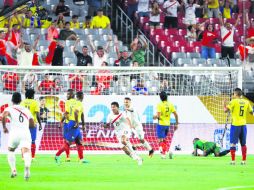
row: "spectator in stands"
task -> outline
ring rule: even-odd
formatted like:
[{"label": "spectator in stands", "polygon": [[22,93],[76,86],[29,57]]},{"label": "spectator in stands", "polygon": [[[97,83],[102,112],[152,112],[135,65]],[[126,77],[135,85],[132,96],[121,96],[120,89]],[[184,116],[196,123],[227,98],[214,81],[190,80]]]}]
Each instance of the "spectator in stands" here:
[{"label": "spectator in stands", "polygon": [[57,25],[58,28],[63,29],[66,23],[63,13],[59,13],[59,14],[56,21]]},{"label": "spectator in stands", "polygon": [[232,18],[233,8],[233,7],[232,3],[228,0],[223,0],[225,1],[221,1],[220,8],[220,13],[221,13],[223,18],[227,18],[228,19]]},{"label": "spectator in stands", "polygon": [[241,14],[239,14],[235,24],[234,26],[230,26],[232,25],[228,22],[224,23],[222,16],[222,14],[220,14],[220,19],[219,17],[220,22],[221,36],[222,41],[221,52],[221,57],[224,58],[230,57],[228,58],[233,59],[235,58],[234,43],[234,34],[236,26],[239,24],[240,20],[240,18]]},{"label": "spectator in stands", "polygon": [[11,29],[10,27],[9,30],[9,35],[11,35],[10,41],[12,41],[15,46],[17,46],[19,41],[20,41],[21,37],[21,24],[13,24]]},{"label": "spectator in stands", "polygon": [[41,21],[41,28],[43,28],[48,29],[52,24],[52,18],[50,17],[48,17],[42,20]]},{"label": "spectator in stands", "polygon": [[80,69],[76,74],[70,74],[69,76],[70,88],[74,90],[76,92],[83,91],[83,85],[85,81],[85,76],[81,73]]},{"label": "spectator in stands", "polygon": [[59,93],[63,92],[63,87],[61,83],[61,80],[57,77],[53,79],[54,87],[52,90],[53,94],[61,94]]},{"label": "spectator in stands", "polygon": [[130,67],[132,64],[132,60],[130,56],[129,57],[129,52],[126,50],[124,50],[120,52],[119,55],[119,59],[115,61],[114,66],[119,66]]},{"label": "spectator in stands", "polygon": [[59,40],[77,40],[77,36],[75,32],[71,30],[70,29],[70,22],[66,22],[65,24],[65,28],[61,30],[59,36]]},{"label": "spectator in stands", "polygon": [[[24,19],[21,14],[20,16],[18,13],[19,12],[15,10],[13,13],[13,15],[9,17],[9,28],[13,28],[13,25],[17,25],[20,27],[18,28],[19,30],[21,25],[22,27],[22,20]],[[4,24],[4,21],[1,21],[1,23],[3,22]],[[0,28],[4,28],[5,27],[0,27]]]},{"label": "spectator in stands", "polygon": [[91,16],[95,16],[95,15],[99,8],[100,9],[101,9],[103,5],[102,2],[102,0],[88,0],[88,6],[89,4],[88,9],[88,15]]},{"label": "spectator in stands", "polygon": [[133,21],[134,21],[134,14],[136,13],[138,5],[138,0],[127,0],[125,1],[127,9],[127,14],[129,18]]},{"label": "spectator in stands", "polygon": [[[130,77],[130,81],[134,81],[142,79],[141,78],[141,74],[131,74]],[[133,67],[139,67],[139,63],[138,62],[134,60],[132,66]]]},{"label": "spectator in stands", "polygon": [[0,28],[4,28],[8,27],[8,21],[6,17],[4,16],[0,16],[0,20],[1,20],[0,24]]},{"label": "spectator in stands", "polygon": [[34,54],[36,50],[37,45],[40,38],[40,35],[38,35],[32,47],[31,46],[29,43],[25,42],[24,43],[22,38],[18,46],[17,55],[18,65],[23,66],[32,66],[33,64],[33,60]]},{"label": "spectator in stands", "polygon": [[200,8],[200,5],[196,4],[194,0],[188,0],[186,1],[188,2],[184,2],[187,0],[185,0],[183,1],[182,2],[182,3],[185,9],[185,17],[184,21],[187,26],[196,24],[196,18],[195,11],[196,13],[196,8]]},{"label": "spectator in stands", "polygon": [[17,87],[19,83],[19,77],[17,73],[11,72],[5,72],[3,76],[2,75],[3,88],[4,92],[11,93],[16,91],[17,89]]},{"label": "spectator in stands", "polygon": [[137,84],[134,86],[133,86],[132,90],[132,94],[135,95],[148,95],[148,90],[145,86],[144,84],[144,80],[140,79],[142,80],[138,79],[140,80],[137,80]]},{"label": "spectator in stands", "polygon": [[219,5],[219,0],[206,0],[208,1],[208,5],[207,14],[208,18],[219,18],[219,12],[220,14]]},{"label": "spectator in stands", "polygon": [[33,15],[31,10],[28,10],[25,14],[25,18],[24,18],[22,26],[24,27],[22,28],[38,28],[36,27],[40,28],[41,26],[40,20],[34,16]]},{"label": "spectator in stands", "polygon": [[48,118],[48,114],[51,112],[49,110],[46,106],[46,101],[45,97],[41,97],[39,98],[40,104],[40,113],[39,111],[40,115],[40,119],[42,123],[46,123]]},{"label": "spectator in stands", "polygon": [[85,18],[85,22],[83,24],[83,29],[87,29],[92,28],[91,25],[91,16],[86,16]]},{"label": "spectator in stands", "polygon": [[98,46],[96,52],[96,48],[94,44],[90,39],[89,43],[90,41],[91,50],[92,48],[93,58],[93,66],[100,67],[103,62],[107,62],[108,60],[108,54],[110,41],[112,41],[112,39],[111,37],[109,42],[108,40],[106,47],[104,49],[102,46]]},{"label": "spectator in stands", "polygon": [[70,22],[70,28],[71,28],[74,29],[72,28],[79,29],[80,27],[80,23],[78,21],[78,16],[77,15],[73,15],[72,18],[72,20]]},{"label": "spectator in stands", "polygon": [[206,20],[206,21],[202,23],[198,23],[197,22],[196,27],[197,41],[201,41],[203,38],[203,31],[204,33],[206,23],[210,22],[208,21],[210,20]]},{"label": "spectator in stands", "polygon": [[63,44],[59,41],[57,41],[53,56],[52,61],[52,66],[63,66],[63,58],[64,44]]},{"label": "spectator in stands", "polygon": [[52,94],[53,90],[54,90],[55,84],[51,79],[50,81],[50,77],[49,74],[45,74],[44,77],[45,77],[44,80],[42,80],[39,86],[39,92],[42,94]]},{"label": "spectator in stands", "polygon": [[248,29],[247,32],[247,36],[249,37],[254,36],[254,18],[250,19],[247,13],[246,16],[246,24]]},{"label": "spectator in stands", "polygon": [[137,61],[139,64],[139,66],[144,66],[145,64],[145,52],[147,48],[147,44],[145,40],[142,36],[137,36],[131,44],[131,49],[133,53],[133,60]]},{"label": "spectator in stands", "polygon": [[32,72],[31,73],[27,73],[24,77],[22,83],[22,91],[24,94],[27,89],[32,89],[36,92],[38,92],[38,78],[36,74]]},{"label": "spectator in stands", "polygon": [[138,0],[138,5],[136,17],[149,17],[149,0]]},{"label": "spectator in stands", "polygon": [[215,58],[215,44],[217,41],[217,35],[214,31],[214,26],[212,24],[208,24],[207,28],[206,29],[203,34],[203,38],[201,42],[202,43],[201,52],[201,57],[206,59],[211,58]]},{"label": "spectator in stands", "polygon": [[6,35],[4,31],[2,30],[0,30],[0,61],[2,65],[7,65],[8,63],[7,64],[6,51],[6,42],[5,37]]},{"label": "spectator in stands", "polygon": [[149,21],[150,28],[159,28],[160,26],[160,11],[159,4],[157,2],[153,2],[150,12],[150,16]]},{"label": "spectator in stands", "polygon": [[59,3],[56,5],[55,6],[53,9],[53,11],[57,17],[59,14],[59,13],[63,13],[64,16],[70,16],[70,8],[64,4],[65,2],[65,0],[59,0]]},{"label": "spectator in stands", "polygon": [[253,14],[254,12],[254,0],[251,0],[251,2],[250,13]]},{"label": "spectator in stands", "polygon": [[77,39],[74,45],[74,52],[77,58],[77,66],[92,66],[92,58],[88,53],[88,48],[87,46],[83,46],[82,49],[82,53],[77,50],[77,44],[79,43],[80,39]]},{"label": "spectator in stands", "polygon": [[51,25],[48,29],[47,32],[47,40],[51,42],[55,37],[56,40],[59,36],[59,33],[56,26],[57,26],[57,21],[55,21],[57,20],[53,21]]},{"label": "spectator in stands", "polygon": [[103,15],[103,11],[102,9],[98,9],[97,14],[97,16],[94,16],[91,23],[91,28],[101,28],[103,29],[110,28],[110,20],[107,16]]},{"label": "spectator in stands", "polygon": [[190,41],[196,41],[197,39],[196,27],[193,25],[189,25],[187,28],[187,39]]},{"label": "spectator in stands", "polygon": [[88,11],[87,8],[88,10],[87,0],[73,0],[72,10],[77,16],[82,17],[86,16]]},{"label": "spectator in stands", "polygon": [[178,1],[176,0],[167,0],[163,5],[163,10],[166,14],[164,24],[164,28],[177,28],[178,26],[178,21],[177,8],[181,6],[180,5]]}]

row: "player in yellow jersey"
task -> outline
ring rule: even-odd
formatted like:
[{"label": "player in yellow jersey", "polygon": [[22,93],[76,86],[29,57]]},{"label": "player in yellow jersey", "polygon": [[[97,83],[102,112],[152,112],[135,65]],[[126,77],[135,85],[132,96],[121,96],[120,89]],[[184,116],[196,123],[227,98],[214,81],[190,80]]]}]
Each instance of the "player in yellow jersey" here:
[{"label": "player in yellow jersey", "polygon": [[[39,104],[35,99],[34,101],[34,97],[35,91],[32,89],[27,89],[25,93],[25,97],[26,99],[21,102],[21,106],[23,106],[30,110],[30,111],[32,115],[36,126],[37,122],[39,125],[39,130],[42,130],[42,127],[40,117],[40,111]],[[31,147],[32,159],[36,158],[35,157],[36,147],[36,142],[35,144],[37,133],[37,127],[33,127],[35,128],[30,128],[30,130],[32,141]]]},{"label": "player in yellow jersey", "polygon": [[[166,92],[163,91],[159,94],[161,101],[157,106],[157,114],[153,116],[153,119],[158,119],[158,123],[156,128],[157,136],[159,143],[159,149],[161,154],[161,158],[165,159],[166,157],[166,153],[167,153],[169,149],[168,147],[168,143],[166,142],[166,138],[169,131],[170,123],[170,117],[171,113],[173,113],[175,117],[176,121],[174,130],[176,130],[178,127],[178,115],[175,109],[174,105],[167,100],[167,96]],[[170,154],[170,158],[172,158],[172,154]]]},{"label": "player in yellow jersey", "polygon": [[246,116],[248,111],[251,114],[253,114],[253,110],[248,100],[244,99],[242,96],[243,94],[240,88],[236,88],[234,91],[233,98],[229,103],[228,105],[226,101],[224,101],[224,109],[225,113],[230,111],[232,116],[232,122],[230,130],[230,144],[231,160],[232,158],[231,164],[235,166],[235,159],[236,145],[238,142],[238,138],[240,141],[242,153],[242,160],[241,164],[244,165],[246,164],[247,149],[246,144],[247,131],[246,124]]}]

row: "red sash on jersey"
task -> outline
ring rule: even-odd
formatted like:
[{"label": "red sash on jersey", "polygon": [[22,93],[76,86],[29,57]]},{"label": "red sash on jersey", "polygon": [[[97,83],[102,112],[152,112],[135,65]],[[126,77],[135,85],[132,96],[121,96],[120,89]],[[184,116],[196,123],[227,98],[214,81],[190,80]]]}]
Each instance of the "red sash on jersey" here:
[{"label": "red sash on jersey", "polygon": [[16,110],[26,117],[27,120],[29,120],[27,115],[20,110],[16,108],[12,108]]},{"label": "red sash on jersey", "polygon": [[231,35],[232,31],[231,30],[223,37],[222,42],[223,42]]},{"label": "red sash on jersey", "polygon": [[167,9],[171,7],[177,3],[177,1],[175,1],[175,2],[166,8]]},{"label": "red sash on jersey", "polygon": [[114,124],[122,115],[122,113],[116,117],[111,123]]}]

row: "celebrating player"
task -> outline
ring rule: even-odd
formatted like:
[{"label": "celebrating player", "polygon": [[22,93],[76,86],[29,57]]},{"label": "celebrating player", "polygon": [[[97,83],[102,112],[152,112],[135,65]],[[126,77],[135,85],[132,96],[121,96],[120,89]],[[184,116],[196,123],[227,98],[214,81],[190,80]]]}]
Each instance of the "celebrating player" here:
[{"label": "celebrating player", "polygon": [[[161,158],[165,159],[166,157],[166,155],[169,149],[167,145],[166,138],[169,131],[170,121],[170,116],[172,112],[175,116],[176,122],[174,130],[176,130],[178,127],[178,115],[174,107],[174,105],[167,100],[167,93],[163,91],[159,94],[161,101],[157,106],[157,114],[153,116],[153,119],[158,119],[158,123],[156,128],[157,136],[159,143],[159,149],[161,154]],[[171,159],[172,157],[172,153],[170,153],[169,155]]]},{"label": "celebrating player", "polygon": [[88,163],[88,161],[83,158],[83,149],[82,140],[83,138],[79,128],[79,121],[83,122],[82,123],[82,129],[84,129],[85,125],[84,121],[83,106],[82,102],[83,100],[83,93],[78,91],[77,95],[77,99],[79,100],[74,99],[74,93],[72,89],[69,89],[67,93],[67,100],[65,106],[65,117],[68,121],[68,123],[66,127],[66,131],[65,138],[66,140],[63,146],[59,150],[56,154],[55,159],[57,163],[60,163],[60,156],[62,152],[70,149],[71,142],[75,142],[76,144],[77,149],[80,162],[84,163]]},{"label": "celebrating player", "polygon": [[[221,151],[221,147],[217,145],[217,144],[213,142],[209,142],[201,140],[198,138],[194,138],[193,142],[194,148],[193,155],[196,156],[207,156],[211,154],[214,154],[215,157],[219,157],[224,156],[230,152],[230,150],[227,150]],[[198,150],[202,150],[203,152],[203,154],[198,154]]]},{"label": "celebrating player", "polygon": [[40,117],[40,109],[39,104],[35,99],[34,101],[34,97],[35,91],[32,89],[27,89],[25,93],[25,97],[26,99],[21,102],[21,106],[23,106],[30,110],[31,113],[33,117],[35,123],[35,127],[34,128],[30,128],[30,130],[32,141],[31,147],[32,159],[36,158],[35,157],[36,147],[36,142],[35,144],[37,133],[37,129],[36,125],[38,121],[39,125],[39,130],[43,129],[42,128]]},{"label": "celebrating player", "polygon": [[[6,108],[3,114],[2,122],[3,128],[4,133],[9,133],[8,146],[8,162],[10,166],[11,170],[11,177],[13,178],[17,176],[16,163],[15,150],[19,145],[20,147],[23,155],[24,161],[25,166],[24,177],[27,181],[30,177],[31,154],[30,150],[31,146],[31,137],[30,133],[29,128],[34,128],[35,126],[33,118],[29,110],[19,105],[21,101],[21,94],[17,92],[13,93],[12,98],[13,106]],[[10,131],[6,128],[7,118],[10,119]]]},{"label": "celebrating player", "polygon": [[135,135],[139,138],[140,141],[143,145],[149,152],[149,156],[153,156],[154,151],[147,141],[144,138],[145,132],[144,134],[142,123],[140,121],[138,113],[131,107],[131,99],[128,97],[127,96],[124,100],[125,112],[126,115],[130,120],[132,128],[131,129]]},{"label": "celebrating player", "polygon": [[109,115],[107,124],[104,126],[107,127],[111,124],[113,125],[116,133],[117,139],[120,144],[122,150],[129,156],[138,162],[138,165],[142,165],[143,160],[142,159],[142,158],[138,156],[135,152],[132,147],[132,145],[129,140],[131,133],[131,123],[129,118],[124,114],[119,112],[119,106],[118,102],[113,102],[112,101],[111,106],[112,113]]},{"label": "celebrating player", "polygon": [[230,146],[231,160],[231,164],[235,166],[235,160],[236,144],[238,143],[238,139],[240,140],[242,155],[242,159],[241,164],[244,165],[246,164],[247,151],[246,140],[247,135],[246,120],[246,116],[248,111],[250,114],[254,114],[251,106],[248,100],[243,99],[242,94],[243,96],[243,94],[240,88],[239,88],[234,89],[233,99],[229,102],[229,104],[228,105],[226,101],[224,101],[224,109],[225,113],[230,111],[232,116],[232,122],[230,130],[230,140],[231,148]]}]

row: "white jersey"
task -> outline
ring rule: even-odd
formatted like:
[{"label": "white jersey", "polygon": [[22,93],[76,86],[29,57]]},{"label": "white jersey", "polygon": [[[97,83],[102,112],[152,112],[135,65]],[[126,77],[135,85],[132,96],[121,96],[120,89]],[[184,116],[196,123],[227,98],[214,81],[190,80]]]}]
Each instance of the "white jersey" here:
[{"label": "white jersey", "polygon": [[142,124],[140,120],[140,117],[137,111],[132,108],[129,108],[129,109],[125,111],[126,118],[127,116],[130,120],[132,127],[135,128],[142,126]]},{"label": "white jersey", "polygon": [[114,127],[115,131],[117,132],[124,129],[129,128],[130,128],[127,120],[127,116],[125,114],[121,113],[120,113],[116,115],[112,113],[108,116],[108,120],[107,123],[111,123]]},{"label": "white jersey", "polygon": [[177,7],[181,6],[180,5],[179,2],[175,0],[176,1],[170,2],[169,0],[167,1],[163,4],[163,8],[166,9],[167,13],[166,12],[167,16],[173,17],[177,17]]}]

